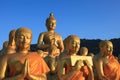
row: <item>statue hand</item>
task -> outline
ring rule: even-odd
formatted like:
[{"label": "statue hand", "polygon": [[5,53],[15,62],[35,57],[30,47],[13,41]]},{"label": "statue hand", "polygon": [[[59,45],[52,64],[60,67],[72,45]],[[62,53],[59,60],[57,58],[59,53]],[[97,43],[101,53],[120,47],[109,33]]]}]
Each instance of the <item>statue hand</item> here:
[{"label": "statue hand", "polygon": [[85,64],[90,68],[92,68],[92,66],[89,62],[88,60],[84,60],[84,64]]},{"label": "statue hand", "polygon": [[80,70],[83,65],[83,61],[82,60],[78,60],[75,65],[76,70]]},{"label": "statue hand", "polygon": [[29,60],[27,60],[27,68],[26,66],[27,72],[27,79],[31,79],[31,75],[29,65]]},{"label": "statue hand", "polygon": [[27,64],[26,69],[27,69],[26,72],[27,70],[26,74],[26,78],[29,80],[43,80],[40,76],[36,76],[32,74],[31,75],[29,64],[29,60],[26,60],[26,66]]},{"label": "statue hand", "polygon": [[23,66],[22,71],[21,75],[20,73],[20,78],[24,79],[27,75],[27,63],[28,63],[27,59],[26,59]]}]

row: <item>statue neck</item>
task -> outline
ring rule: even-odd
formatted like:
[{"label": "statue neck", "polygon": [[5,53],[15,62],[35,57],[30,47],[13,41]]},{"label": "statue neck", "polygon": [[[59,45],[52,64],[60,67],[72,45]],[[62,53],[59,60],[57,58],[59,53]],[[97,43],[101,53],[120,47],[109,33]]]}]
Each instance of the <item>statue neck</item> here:
[{"label": "statue neck", "polygon": [[69,55],[77,55],[77,53],[73,52],[75,53],[72,52],[69,52]]},{"label": "statue neck", "polygon": [[47,32],[54,33],[54,30],[47,30],[49,31]]},{"label": "statue neck", "polygon": [[17,51],[17,53],[26,54],[28,54],[28,50],[19,50],[21,51]]}]

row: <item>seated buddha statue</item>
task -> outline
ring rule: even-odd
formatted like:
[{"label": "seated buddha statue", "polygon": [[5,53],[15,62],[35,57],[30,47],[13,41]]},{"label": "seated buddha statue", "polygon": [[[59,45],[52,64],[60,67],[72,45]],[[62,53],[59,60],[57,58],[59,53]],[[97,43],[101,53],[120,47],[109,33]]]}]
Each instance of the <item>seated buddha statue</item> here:
[{"label": "seated buddha statue", "polygon": [[[1,53],[0,54],[3,56],[7,54],[12,54],[16,52],[15,48],[16,50],[15,38],[15,34],[16,30],[11,30],[9,33],[9,40],[4,43],[3,45],[3,49]],[[7,44],[6,45],[6,43],[7,43]]]},{"label": "seated buddha statue", "polygon": [[80,51],[80,55],[83,56],[87,56],[88,54],[88,48],[86,47],[81,47]]},{"label": "seated buddha statue", "polygon": [[11,30],[9,34],[9,36],[8,45],[6,50],[7,54],[12,54],[16,52],[15,48],[16,50],[15,38],[15,34],[16,30]]},{"label": "seated buddha statue", "polygon": [[0,57],[2,57],[5,53],[6,49],[8,45],[8,41],[4,41],[3,44],[3,46],[1,50],[0,51]]},{"label": "seated buddha statue", "polygon": [[46,26],[48,31],[40,33],[38,40],[37,47],[37,48],[42,50],[46,52],[48,52],[49,48],[51,45],[55,45],[60,51],[60,53],[63,52],[64,48],[62,37],[61,35],[55,32],[56,24],[56,20],[53,15],[53,13],[50,13],[49,19],[48,17],[46,20]]},{"label": "seated buddha statue", "polygon": [[27,28],[21,28],[23,27],[19,28],[18,28],[15,33],[15,37],[16,49],[16,53],[12,54],[5,55],[4,58],[3,56],[0,62],[0,80],[46,80],[46,74],[50,71],[47,65],[41,56],[36,52],[30,52],[30,46],[32,38],[32,32],[31,30]]},{"label": "seated buddha statue", "polygon": [[58,80],[57,73],[57,68],[58,60],[58,56],[55,55],[59,53],[58,49],[55,45],[51,45],[51,47],[49,49],[49,53],[44,59],[50,69],[50,71],[47,75],[47,80]]},{"label": "seated buddha statue", "polygon": [[94,56],[94,60],[93,58],[95,69],[97,74],[95,78],[97,79],[95,80],[120,80],[120,65],[117,59],[114,57],[113,52],[113,46],[112,42],[107,40],[104,40],[100,42],[99,46],[100,52]]},{"label": "seated buddha statue", "polygon": [[62,57],[58,63],[58,67],[57,70],[58,68],[57,72],[59,80],[94,80],[94,77],[92,67],[89,62],[88,60],[84,60],[84,61],[80,59],[76,61],[75,65],[72,65],[71,62],[71,56],[74,56],[73,60],[74,59],[78,56],[77,54],[79,50],[80,46],[80,38],[78,36],[74,35],[72,35],[68,36],[65,40],[67,41],[66,45],[67,45],[66,55]]}]

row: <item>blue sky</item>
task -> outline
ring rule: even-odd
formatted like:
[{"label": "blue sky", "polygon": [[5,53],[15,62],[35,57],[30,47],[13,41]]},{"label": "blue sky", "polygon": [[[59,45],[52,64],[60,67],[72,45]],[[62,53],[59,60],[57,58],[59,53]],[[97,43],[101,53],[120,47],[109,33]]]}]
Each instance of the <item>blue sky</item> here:
[{"label": "blue sky", "polygon": [[120,0],[0,0],[0,50],[2,47],[3,42],[8,40],[8,35],[10,31],[10,30],[19,28],[20,27],[26,27],[30,28],[33,32],[33,35],[32,44],[36,44],[38,39],[39,34],[42,32],[47,31],[45,24],[45,20],[49,17],[49,13],[52,12],[54,13],[54,16],[57,20],[56,32],[62,35],[63,39],[69,35],[72,34],[78,35],[81,39],[105,39],[120,38]]}]

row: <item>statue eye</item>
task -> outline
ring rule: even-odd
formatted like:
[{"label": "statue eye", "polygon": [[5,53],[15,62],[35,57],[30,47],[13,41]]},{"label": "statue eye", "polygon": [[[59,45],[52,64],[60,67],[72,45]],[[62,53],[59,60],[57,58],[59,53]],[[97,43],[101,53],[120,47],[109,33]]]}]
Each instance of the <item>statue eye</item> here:
[{"label": "statue eye", "polygon": [[22,39],[24,38],[24,36],[20,36],[17,38]]},{"label": "statue eye", "polygon": [[27,39],[31,39],[31,36],[28,36]]}]

